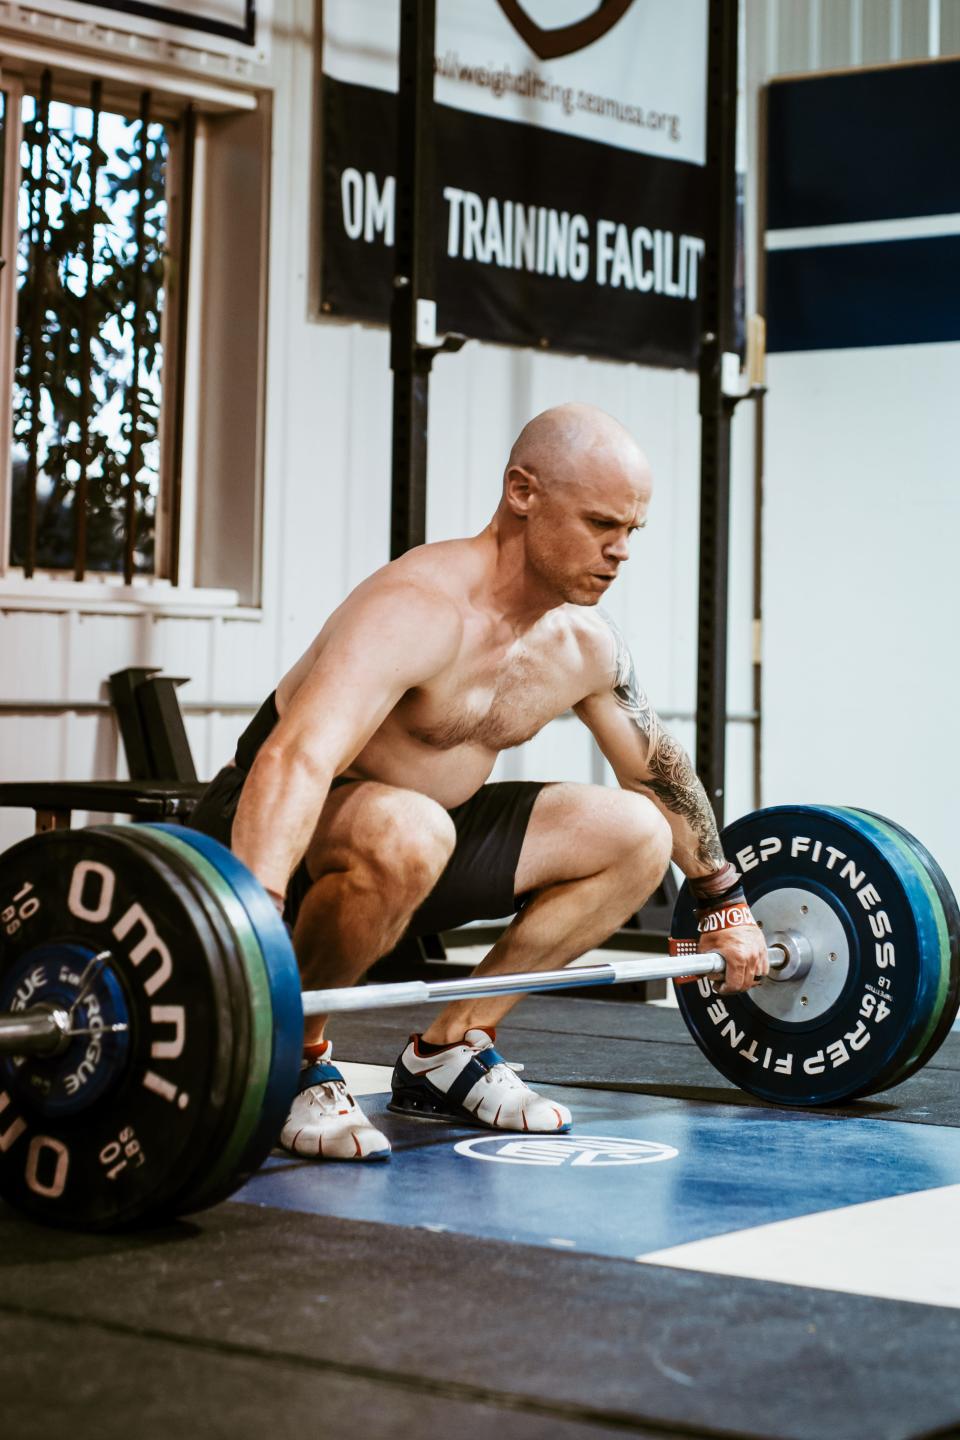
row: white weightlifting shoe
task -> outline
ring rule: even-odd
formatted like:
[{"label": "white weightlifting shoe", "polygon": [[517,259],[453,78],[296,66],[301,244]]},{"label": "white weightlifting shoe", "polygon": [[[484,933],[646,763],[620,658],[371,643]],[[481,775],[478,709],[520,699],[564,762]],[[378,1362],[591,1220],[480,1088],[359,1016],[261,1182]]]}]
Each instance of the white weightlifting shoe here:
[{"label": "white weightlifting shoe", "polygon": [[477,1124],[494,1129],[538,1133],[567,1131],[572,1119],[569,1109],[532,1091],[494,1049],[491,1037],[484,1029],[469,1030],[461,1041],[433,1054],[420,1053],[420,1035],[414,1035],[396,1063],[392,1080],[390,1111],[451,1122]]},{"label": "white weightlifting shoe", "polygon": [[280,1145],[291,1153],[312,1158],[343,1160],[369,1160],[386,1158],[392,1149],[388,1138],[374,1126],[349,1092],[341,1072],[331,1062],[332,1048],[329,1043],[320,1059],[304,1061],[300,1077],[300,1087],[280,1136]]}]

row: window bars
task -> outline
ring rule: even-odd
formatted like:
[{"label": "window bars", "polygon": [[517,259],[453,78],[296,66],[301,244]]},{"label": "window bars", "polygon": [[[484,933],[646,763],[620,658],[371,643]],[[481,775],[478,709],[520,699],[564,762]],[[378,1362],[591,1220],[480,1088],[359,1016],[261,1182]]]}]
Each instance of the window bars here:
[{"label": "window bars", "polygon": [[23,97],[19,221],[17,347],[14,393],[11,559],[29,578],[38,568],[69,571],[80,581],[88,571],[121,572],[128,585],[136,573],[154,573],[160,481],[159,444],[163,362],[164,269],[168,229],[166,178],[171,126],[151,118],[151,91],[141,92],[135,120],[104,104],[101,80],[92,80],[87,101],[71,105],[54,97],[51,70],[41,74],[38,94]]}]

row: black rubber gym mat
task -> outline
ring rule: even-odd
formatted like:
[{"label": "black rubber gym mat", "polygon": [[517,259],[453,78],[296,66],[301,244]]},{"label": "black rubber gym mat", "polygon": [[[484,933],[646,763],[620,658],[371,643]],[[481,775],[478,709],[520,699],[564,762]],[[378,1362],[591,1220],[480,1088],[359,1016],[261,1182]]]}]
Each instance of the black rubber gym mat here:
[{"label": "black rubber gym mat", "polygon": [[[101,1440],[160,1440],[176,1433],[188,1440],[263,1440],[312,1440],[324,1434],[344,1440],[410,1440],[411,1435],[478,1436],[492,1428],[518,1440],[609,1440],[612,1428],[532,1411],[506,1412],[493,1400],[455,1399],[427,1391],[415,1380],[399,1380],[338,1369],[300,1357],[266,1354],[255,1348],[199,1342],[173,1335],[133,1335],[125,1327],[72,1320],[4,1316],[0,1312],[0,1384],[4,1392],[4,1433],[12,1440],[49,1440],[52,1434]],[[652,1440],[664,1432],[629,1428],[628,1434]],[[51,1386],[50,1357],[56,1355],[56,1386]]]},{"label": "black rubber gym mat", "polygon": [[[668,1007],[534,995],[525,997],[498,1030],[497,1047],[506,1058],[524,1064],[524,1080],[533,1083],[599,1088],[739,1105],[759,1105],[764,1103],[730,1085],[709,1063],[695,1045],[677,1011]],[[960,1033],[954,1032],[924,1069],[904,1084],[862,1101],[810,1111],[819,1115],[856,1116],[960,1127]],[[329,1028],[337,1057],[346,1060],[393,1065],[408,1033],[427,1024],[427,1007],[341,1014]]]},{"label": "black rubber gym mat", "polygon": [[169,1435],[283,1440],[332,1433],[349,1440],[386,1440],[411,1434],[474,1434],[485,1419],[501,1440],[590,1440],[602,1434],[767,1437],[789,1440],[910,1440],[960,1424],[955,1358],[960,1338],[960,1311],[701,1274],[464,1237],[227,1204],[194,1221],[146,1235],[90,1237],[39,1229],[0,1209],[0,1373],[4,1435],[26,1440],[67,1432],[81,1440],[158,1440]]}]

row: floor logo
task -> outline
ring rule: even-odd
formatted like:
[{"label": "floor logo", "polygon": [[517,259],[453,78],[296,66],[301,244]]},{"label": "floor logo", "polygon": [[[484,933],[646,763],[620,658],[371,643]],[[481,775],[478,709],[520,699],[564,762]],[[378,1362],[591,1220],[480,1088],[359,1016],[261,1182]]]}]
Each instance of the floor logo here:
[{"label": "floor logo", "polygon": [[643,1164],[675,1158],[679,1153],[674,1147],[656,1142],[617,1137],[540,1135],[519,1137],[488,1136],[461,1141],[454,1146],[457,1153],[476,1159],[514,1164],[546,1166],[617,1166]]}]

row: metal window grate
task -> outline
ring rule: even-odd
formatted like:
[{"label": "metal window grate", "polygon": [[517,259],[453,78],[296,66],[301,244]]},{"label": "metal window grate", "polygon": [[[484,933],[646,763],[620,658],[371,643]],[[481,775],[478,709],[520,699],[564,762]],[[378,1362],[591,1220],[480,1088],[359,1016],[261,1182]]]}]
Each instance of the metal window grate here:
[{"label": "metal window grate", "polygon": [[79,581],[88,572],[122,573],[128,584],[136,574],[155,573],[160,485],[160,413],[163,391],[163,321],[168,218],[165,182],[173,125],[152,118],[150,92],[141,93],[135,117],[104,108],[101,82],[93,80],[86,103],[58,100],[50,70],[43,72],[37,93],[23,97],[17,269],[17,327],[12,470],[11,562],[30,576],[38,569],[69,571]]}]

